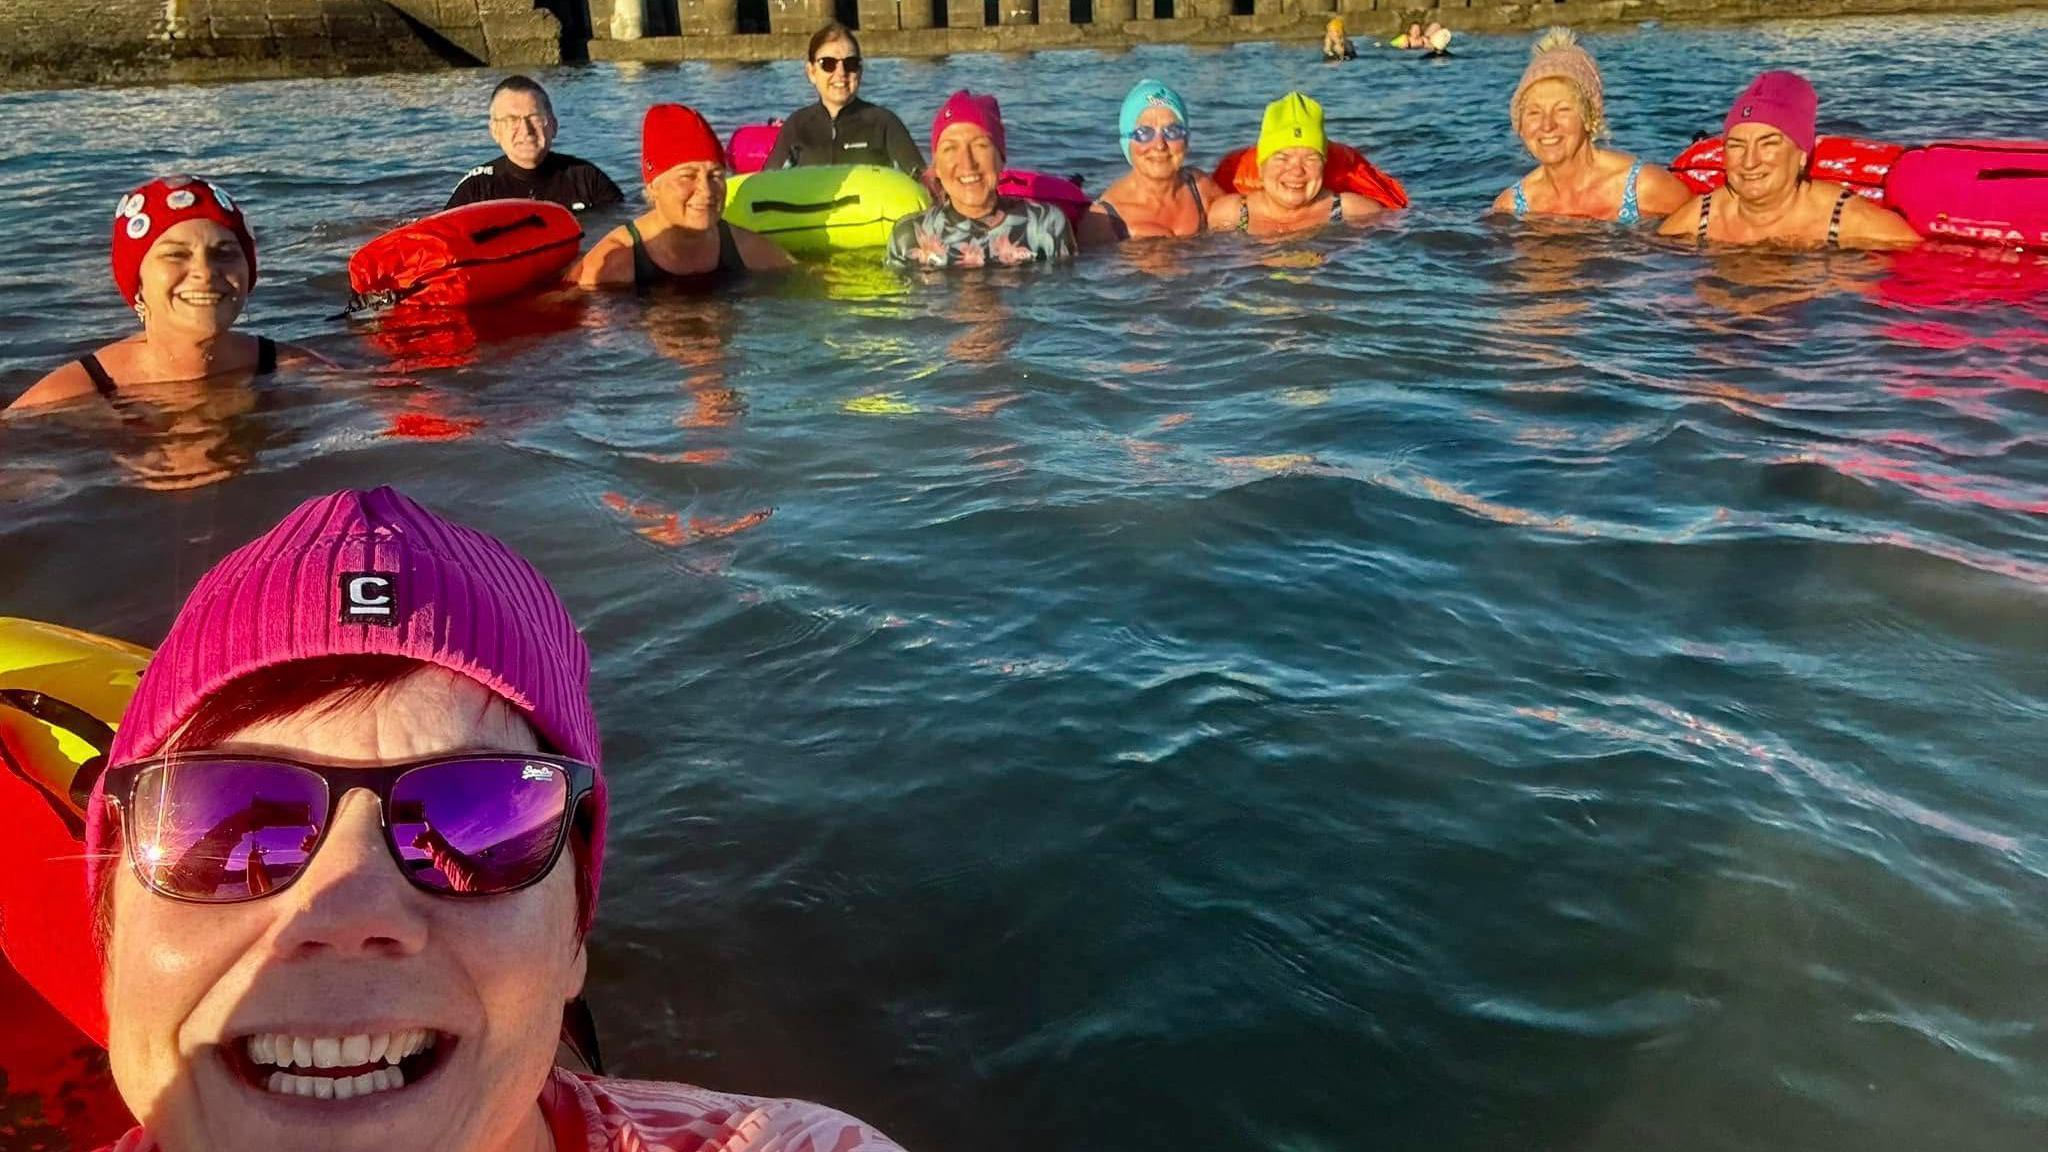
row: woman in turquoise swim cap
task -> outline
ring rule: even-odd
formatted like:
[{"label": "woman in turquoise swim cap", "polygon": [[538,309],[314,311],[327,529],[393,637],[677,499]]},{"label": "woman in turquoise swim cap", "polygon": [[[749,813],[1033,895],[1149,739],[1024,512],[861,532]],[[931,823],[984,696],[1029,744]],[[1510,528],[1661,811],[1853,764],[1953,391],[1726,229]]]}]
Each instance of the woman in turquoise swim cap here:
[{"label": "woman in turquoise swim cap", "polygon": [[1132,170],[1111,185],[1095,203],[1082,223],[1081,239],[1084,246],[1104,245],[1134,238],[1191,236],[1206,231],[1208,206],[1223,194],[1206,174],[1186,168],[1189,134],[1186,104],[1175,91],[1159,81],[1146,79],[1133,86],[1123,103],[1119,119],[1120,143]]}]

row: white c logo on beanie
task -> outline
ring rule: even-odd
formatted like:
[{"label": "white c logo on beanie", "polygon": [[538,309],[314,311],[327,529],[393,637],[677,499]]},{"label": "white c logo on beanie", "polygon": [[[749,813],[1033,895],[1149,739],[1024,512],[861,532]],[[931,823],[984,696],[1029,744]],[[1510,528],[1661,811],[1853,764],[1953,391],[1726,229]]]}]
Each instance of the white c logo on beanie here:
[{"label": "white c logo on beanie", "polygon": [[342,573],[339,577],[342,595],[341,619],[345,623],[375,623],[395,626],[395,574],[374,572]]}]

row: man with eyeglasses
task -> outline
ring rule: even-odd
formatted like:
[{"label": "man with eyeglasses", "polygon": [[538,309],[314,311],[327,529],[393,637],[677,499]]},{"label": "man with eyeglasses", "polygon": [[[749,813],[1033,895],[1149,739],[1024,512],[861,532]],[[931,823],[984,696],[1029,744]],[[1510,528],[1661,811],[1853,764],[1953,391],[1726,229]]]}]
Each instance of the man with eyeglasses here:
[{"label": "man with eyeglasses", "polygon": [[551,149],[559,128],[549,98],[539,83],[521,74],[508,77],[494,89],[489,108],[491,137],[503,150],[500,158],[470,170],[450,196],[446,208],[492,199],[529,199],[550,201],[580,212],[620,202],[624,197],[614,182],[592,163]]},{"label": "man with eyeglasses", "polygon": [[915,177],[924,172],[925,158],[896,114],[859,98],[863,64],[857,41],[850,30],[835,22],[822,27],[809,41],[805,74],[819,95],[819,102],[794,113],[784,124],[763,166],[767,169],[820,165],[861,164],[890,166]]}]

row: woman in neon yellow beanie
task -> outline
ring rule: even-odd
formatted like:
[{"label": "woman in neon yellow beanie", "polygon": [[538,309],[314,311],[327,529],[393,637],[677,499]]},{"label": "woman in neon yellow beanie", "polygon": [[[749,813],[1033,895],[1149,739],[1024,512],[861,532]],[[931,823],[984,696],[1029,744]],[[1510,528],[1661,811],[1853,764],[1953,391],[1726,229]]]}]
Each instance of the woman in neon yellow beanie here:
[{"label": "woman in neon yellow beanie", "polygon": [[1258,187],[1218,198],[1209,209],[1211,230],[1234,230],[1254,235],[1272,235],[1309,230],[1335,223],[1364,221],[1384,211],[1382,205],[1356,193],[1332,191],[1323,184],[1327,147],[1321,105],[1301,92],[1291,92],[1266,107],[1255,154],[1259,169]]}]

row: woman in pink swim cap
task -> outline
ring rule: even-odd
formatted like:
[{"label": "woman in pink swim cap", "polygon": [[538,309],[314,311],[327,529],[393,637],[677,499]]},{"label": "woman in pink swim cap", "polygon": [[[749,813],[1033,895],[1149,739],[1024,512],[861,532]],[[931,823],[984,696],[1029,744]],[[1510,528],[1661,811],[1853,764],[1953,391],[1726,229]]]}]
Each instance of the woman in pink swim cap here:
[{"label": "woman in pink swim cap", "polygon": [[1691,237],[1699,248],[1711,243],[1816,248],[1900,247],[1919,243],[1920,237],[1901,217],[1870,202],[1837,182],[1811,180],[1807,172],[1817,139],[1817,95],[1809,82],[1795,72],[1775,71],[1759,74],[1735,101],[1724,122],[1725,185],[1688,200],[1663,222],[1659,234]]},{"label": "woman in pink swim cap", "polygon": [[255,1152],[275,1149],[466,1152],[613,1148],[901,1152],[861,1122],[817,1104],[731,1095],[677,1084],[625,1082],[556,1067],[558,1035],[573,1041],[604,854],[608,793],[582,638],[545,578],[507,546],[383,488],[314,498],[202,577],[145,670],[87,806],[88,892],[103,928],[97,941],[62,941],[104,972],[109,1059],[123,1097],[141,1123],[111,1147],[121,1152]]},{"label": "woman in pink swim cap", "polygon": [[256,245],[239,205],[220,187],[194,176],[176,175],[149,181],[121,199],[113,218],[111,273],[123,301],[135,312],[141,331],[64,365],[46,375],[9,406],[23,408],[54,403],[97,392],[110,399],[151,385],[241,381],[271,373],[281,364],[317,359],[301,349],[233,331],[257,278]]}]

